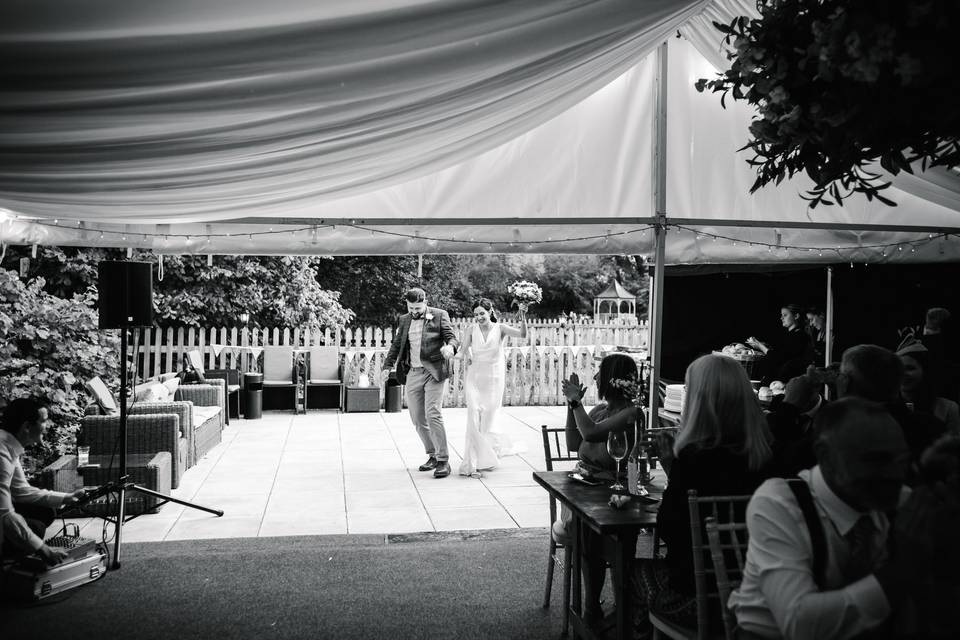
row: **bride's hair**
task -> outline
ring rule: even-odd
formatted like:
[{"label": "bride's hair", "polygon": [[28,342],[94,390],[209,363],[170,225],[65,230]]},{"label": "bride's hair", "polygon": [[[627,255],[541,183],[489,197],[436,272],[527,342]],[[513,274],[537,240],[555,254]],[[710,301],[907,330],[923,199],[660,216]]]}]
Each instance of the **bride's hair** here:
[{"label": "bride's hair", "polygon": [[482,307],[489,312],[491,322],[497,322],[498,319],[491,300],[487,298],[479,298],[473,306],[472,308],[475,309],[478,307]]}]

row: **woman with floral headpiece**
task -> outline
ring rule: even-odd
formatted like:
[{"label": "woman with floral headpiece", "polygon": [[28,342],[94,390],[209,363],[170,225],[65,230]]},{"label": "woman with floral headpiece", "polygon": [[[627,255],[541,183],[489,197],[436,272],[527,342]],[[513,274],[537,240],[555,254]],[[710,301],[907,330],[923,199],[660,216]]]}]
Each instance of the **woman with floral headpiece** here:
[{"label": "woman with floral headpiece", "polygon": [[[566,428],[566,439],[568,450],[578,450],[577,470],[585,477],[600,479],[606,482],[612,481],[617,473],[617,464],[607,451],[606,442],[610,431],[626,431],[628,452],[632,447],[634,438],[634,424],[638,417],[638,410],[634,403],[637,397],[638,371],[635,361],[624,353],[614,353],[603,358],[597,377],[597,396],[605,402],[587,411],[581,402],[586,390],[575,373],[561,383],[568,406]],[[602,537],[585,527],[581,546],[584,589],[583,617],[591,624],[601,619],[600,596],[605,579],[604,542]],[[553,525],[552,533],[558,541],[567,541],[569,536],[568,526],[572,515],[564,509],[560,517]],[[618,582],[622,578],[614,574],[613,579]]]}]

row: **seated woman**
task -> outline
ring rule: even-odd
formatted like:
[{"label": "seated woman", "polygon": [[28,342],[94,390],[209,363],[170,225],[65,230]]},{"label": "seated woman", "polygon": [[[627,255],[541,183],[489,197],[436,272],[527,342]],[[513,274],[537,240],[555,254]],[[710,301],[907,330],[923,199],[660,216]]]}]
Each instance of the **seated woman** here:
[{"label": "seated woman", "polygon": [[[640,638],[651,631],[647,616],[649,608],[677,624],[696,628],[695,588],[687,491],[693,489],[701,496],[722,495],[750,495],[771,473],[771,438],[760,406],[744,369],[733,359],[719,355],[705,355],[694,361],[686,371],[686,404],[682,413],[680,430],[673,447],[674,459],[661,458],[670,479],[658,512],[657,531],[669,549],[665,560],[642,560],[637,562],[635,576],[637,618],[635,622]],[[721,629],[718,609],[715,613],[717,630]],[[670,452],[669,447],[660,447],[663,454]]]},{"label": "seated woman", "polygon": [[766,355],[759,363],[763,370],[762,383],[767,386],[773,380],[784,382],[805,372],[808,365],[814,364],[815,356],[813,340],[804,328],[804,316],[798,304],[787,304],[780,309],[781,323],[786,332],[775,345],[768,345],[753,337],[747,339],[747,345],[759,350]]},{"label": "seated woman", "polygon": [[[606,446],[608,435],[611,431],[625,431],[627,436],[627,450],[631,450],[634,439],[634,427],[638,411],[635,405],[638,371],[635,361],[625,354],[615,353],[607,356],[602,360],[597,378],[597,395],[604,403],[596,406],[588,413],[581,402],[585,390],[575,373],[561,383],[568,402],[566,429],[566,439],[568,450],[578,450],[577,470],[584,475],[612,482],[617,474],[617,462],[608,454]],[[600,595],[604,583],[606,566],[603,537],[584,527],[581,547],[583,559],[582,566],[585,596],[583,608],[585,620],[595,622],[601,618]],[[553,534],[559,540],[565,540],[570,513],[562,510],[560,519],[554,523]],[[613,579],[618,582],[622,577],[614,575]]]}]

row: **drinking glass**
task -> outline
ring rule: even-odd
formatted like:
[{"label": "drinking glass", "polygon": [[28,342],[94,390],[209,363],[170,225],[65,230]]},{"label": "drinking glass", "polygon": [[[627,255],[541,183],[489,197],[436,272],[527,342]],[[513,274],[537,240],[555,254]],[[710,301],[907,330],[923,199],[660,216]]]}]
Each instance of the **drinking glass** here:
[{"label": "drinking glass", "polygon": [[90,446],[77,446],[77,466],[80,467],[86,466],[89,464]]},{"label": "drinking glass", "polygon": [[621,491],[626,488],[620,483],[620,463],[626,455],[627,443],[625,431],[610,431],[608,435],[607,444],[607,450],[609,454],[617,463],[615,480],[615,484],[610,487],[613,491]]}]

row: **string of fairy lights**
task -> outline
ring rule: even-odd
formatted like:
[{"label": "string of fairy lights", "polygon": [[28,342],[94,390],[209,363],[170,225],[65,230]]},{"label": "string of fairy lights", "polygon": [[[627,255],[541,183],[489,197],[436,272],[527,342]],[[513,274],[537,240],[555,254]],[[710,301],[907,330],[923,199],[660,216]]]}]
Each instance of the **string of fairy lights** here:
[{"label": "string of fairy lights", "polygon": [[[258,237],[305,239],[307,243],[319,244],[324,231],[342,229],[373,236],[387,236],[405,240],[414,248],[425,244],[429,247],[454,245],[495,251],[513,252],[518,248],[533,249],[537,247],[547,248],[567,243],[600,241],[606,245],[612,240],[630,237],[642,239],[655,229],[653,223],[623,230],[610,230],[586,235],[566,236],[555,233],[534,239],[519,239],[519,230],[514,228],[510,239],[476,238],[468,225],[446,235],[427,234],[375,227],[356,220],[342,221],[280,228],[269,226],[262,230],[237,232],[150,232],[89,228],[81,221],[41,220],[11,216],[10,221],[18,219],[31,225],[78,231],[105,243],[118,240],[128,246],[163,251],[168,248],[173,251],[182,246],[200,253],[216,239],[244,239],[253,247]],[[865,259],[870,251],[882,258],[906,251],[912,253],[931,243],[952,241],[957,233],[947,232],[925,233],[914,238],[899,238],[895,241],[851,244],[844,246],[815,246],[781,243],[781,231],[774,231],[774,241],[768,241],[699,229],[691,226],[667,222],[664,226],[668,233],[690,234],[698,248],[701,241],[715,242],[720,240],[735,246],[766,248],[770,254],[793,255],[797,253],[816,253],[821,257],[836,254],[840,259],[859,251]]]}]

